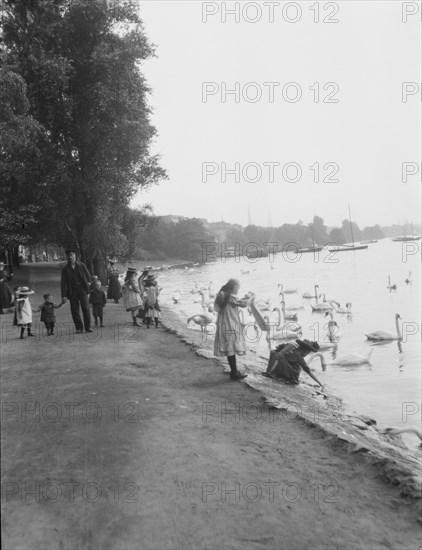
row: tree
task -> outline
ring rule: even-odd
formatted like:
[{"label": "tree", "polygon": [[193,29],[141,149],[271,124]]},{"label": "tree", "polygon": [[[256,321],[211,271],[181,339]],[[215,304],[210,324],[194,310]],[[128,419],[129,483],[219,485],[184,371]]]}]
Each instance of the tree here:
[{"label": "tree", "polygon": [[[39,159],[42,172],[40,179],[48,192],[49,202],[49,227],[42,226],[49,231],[53,219],[60,244],[77,246],[84,260],[92,260],[103,255],[104,247],[113,250],[129,202],[137,190],[147,187],[166,177],[157,157],[150,155],[149,148],[156,131],[151,124],[147,96],[150,91],[139,69],[140,62],[155,54],[145,35],[136,3],[126,2],[111,9],[108,0],[40,0],[15,2],[11,0],[5,0],[4,42],[8,61],[27,83],[31,114],[45,130],[48,142]],[[102,236],[96,244],[89,236],[98,230]],[[113,229],[106,231],[107,225]]]}]

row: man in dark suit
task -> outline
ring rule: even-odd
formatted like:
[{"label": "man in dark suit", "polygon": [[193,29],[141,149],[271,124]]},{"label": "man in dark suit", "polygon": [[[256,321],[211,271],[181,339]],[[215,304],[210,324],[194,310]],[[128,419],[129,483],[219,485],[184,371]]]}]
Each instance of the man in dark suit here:
[{"label": "man in dark suit", "polygon": [[[76,261],[76,254],[74,250],[66,250],[68,262],[62,270],[61,277],[61,291],[63,303],[69,298],[72,317],[76,329],[76,333],[82,333],[85,326],[85,332],[92,332],[90,312],[88,298],[90,281],[91,279],[89,271],[83,263]],[[79,311],[79,306],[81,307],[84,321],[82,321]]]}]

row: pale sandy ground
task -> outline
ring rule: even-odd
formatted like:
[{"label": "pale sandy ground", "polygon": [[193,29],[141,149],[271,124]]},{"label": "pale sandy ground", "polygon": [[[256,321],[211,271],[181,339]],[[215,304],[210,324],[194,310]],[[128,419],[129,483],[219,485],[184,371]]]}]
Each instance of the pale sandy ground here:
[{"label": "pale sandy ground", "polygon": [[[402,497],[399,488],[388,483],[375,465],[368,464],[360,454],[349,454],[342,443],[301,421],[288,422],[280,411],[269,410],[256,392],[240,382],[232,382],[215,361],[197,357],[188,347],[163,329],[132,329],[122,304],[107,304],[105,326],[97,342],[87,341],[100,335],[70,335],[67,328],[55,343],[39,338],[20,341],[11,326],[12,315],[2,315],[1,371],[2,395],[2,547],[8,549],[156,549],[160,548],[289,549],[417,549],[421,547],[420,501]],[[36,283],[37,295],[30,300],[34,306],[42,301],[42,293],[51,289],[59,301],[58,267],[26,266],[16,274]],[[58,310],[58,323],[70,322],[69,304]],[[234,409],[238,414],[223,414]],[[28,412],[36,406],[35,416]]]}]

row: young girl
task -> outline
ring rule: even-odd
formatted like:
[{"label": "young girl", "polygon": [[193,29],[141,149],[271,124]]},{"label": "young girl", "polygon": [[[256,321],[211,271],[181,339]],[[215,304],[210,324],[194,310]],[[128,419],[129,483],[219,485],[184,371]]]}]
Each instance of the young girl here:
[{"label": "young girl", "polygon": [[159,320],[161,316],[161,312],[160,307],[158,303],[158,297],[161,290],[157,285],[157,283],[153,274],[147,276],[144,280],[145,294],[145,314],[148,330],[150,327],[151,319],[154,318],[155,323],[155,327],[158,328]]},{"label": "young girl", "polygon": [[15,309],[16,313],[17,323],[21,328],[20,339],[24,339],[25,328],[27,328],[27,333],[30,338],[36,336],[31,332],[32,322],[32,311],[28,296],[35,293],[25,286],[22,286],[17,292],[17,295]]},{"label": "young girl", "polygon": [[279,379],[291,384],[299,384],[299,378],[302,370],[304,371],[323,388],[323,385],[311,371],[304,358],[311,353],[317,352],[319,348],[318,343],[310,341],[306,339],[302,340],[298,339],[296,341],[278,346],[275,351],[271,351],[266,373],[267,376],[275,379]]},{"label": "young girl", "polygon": [[130,311],[132,316],[134,326],[141,326],[137,321],[136,316],[138,309],[142,307],[143,303],[139,289],[136,281],[137,269],[129,267],[127,271],[124,284],[122,290],[123,294],[123,298],[126,309],[126,311]]},{"label": "young girl", "polygon": [[236,355],[244,355],[246,352],[246,344],[241,321],[239,315],[238,307],[248,307],[254,298],[253,295],[238,300],[237,295],[240,285],[238,279],[230,279],[220,290],[215,299],[214,308],[218,313],[216,325],[216,332],[214,344],[214,354],[217,356],[226,356],[231,370],[230,377],[233,380],[244,379],[247,375],[237,371]]},{"label": "young girl", "polygon": [[44,323],[47,330],[47,336],[54,335],[54,330],[56,319],[55,315],[54,310],[59,308],[63,305],[63,301],[59,305],[53,303],[52,298],[52,294],[50,293],[43,295],[44,301],[45,302],[36,309],[31,311],[34,313],[41,311],[40,321]]}]

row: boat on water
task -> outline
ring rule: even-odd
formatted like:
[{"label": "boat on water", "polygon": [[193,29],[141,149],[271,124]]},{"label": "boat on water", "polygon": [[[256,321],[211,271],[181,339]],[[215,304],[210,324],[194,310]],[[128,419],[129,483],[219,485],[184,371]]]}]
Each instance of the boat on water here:
[{"label": "boat on water", "polygon": [[422,237],[420,236],[403,236],[399,237],[396,237],[391,239],[392,241],[397,242],[401,242],[416,241],[421,239]]},{"label": "boat on water", "polygon": [[322,250],[323,248],[322,246],[314,245],[311,246],[298,249],[298,253],[303,253],[318,252]]},{"label": "boat on water", "polygon": [[363,244],[361,245],[366,244],[376,243],[379,241],[377,240],[366,240],[368,241],[363,241],[359,244]]},{"label": "boat on water", "polygon": [[354,244],[352,245],[348,245],[344,244],[346,245],[338,245],[336,248],[335,246],[330,249],[330,252],[337,252],[355,250],[367,249],[369,245],[363,244],[358,245]]},{"label": "boat on water", "polygon": [[360,245],[356,245],[354,239],[352,224],[350,206],[350,204],[348,204],[349,216],[349,220],[352,242],[352,244],[345,244],[334,246],[330,249],[330,252],[338,252],[345,251],[358,250],[367,249],[369,245],[361,243]]},{"label": "boat on water", "polygon": [[420,236],[415,236],[414,233],[413,222],[411,225],[412,230],[412,234],[411,236],[407,236],[406,230],[406,226],[405,224],[403,225],[404,235],[402,236],[392,238],[391,240],[395,242],[400,242],[417,241],[421,239],[422,237]]}]

